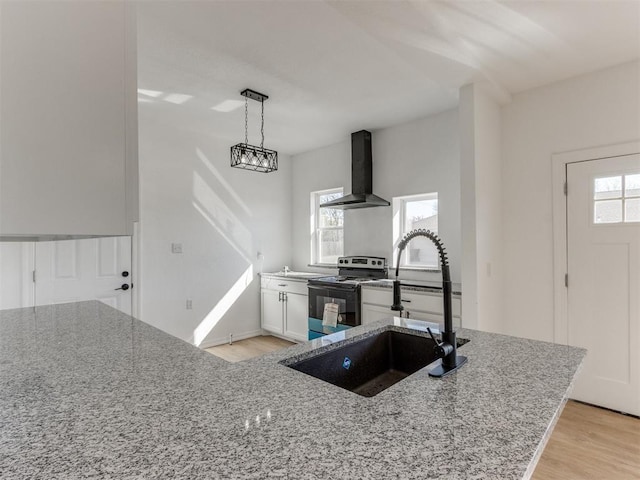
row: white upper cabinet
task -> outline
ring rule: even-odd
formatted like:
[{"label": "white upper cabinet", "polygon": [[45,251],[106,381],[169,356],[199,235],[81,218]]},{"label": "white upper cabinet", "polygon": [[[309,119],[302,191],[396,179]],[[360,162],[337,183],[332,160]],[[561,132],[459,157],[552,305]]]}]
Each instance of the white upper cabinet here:
[{"label": "white upper cabinet", "polygon": [[7,1],[0,4],[0,236],[95,235],[127,235],[132,233],[132,224],[137,218],[137,109],[134,10],[123,2],[95,2],[67,1],[39,2]]}]

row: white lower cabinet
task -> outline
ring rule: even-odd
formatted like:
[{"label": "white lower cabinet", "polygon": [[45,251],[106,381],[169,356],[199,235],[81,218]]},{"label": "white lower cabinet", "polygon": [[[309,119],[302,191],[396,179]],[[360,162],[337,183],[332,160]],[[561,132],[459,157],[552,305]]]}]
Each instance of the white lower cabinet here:
[{"label": "white lower cabinet", "polygon": [[306,341],[308,337],[308,295],[306,282],[266,278],[262,280],[261,297],[261,327],[265,330],[298,341]]},{"label": "white lower cabinet", "polygon": [[308,295],[304,295],[292,293],[284,293],[284,336],[300,341],[304,341],[308,340]]},{"label": "white lower cabinet", "polygon": [[261,289],[261,327],[266,330],[282,335],[284,331],[284,313],[281,298],[282,292],[273,290]]},{"label": "white lower cabinet", "polygon": [[[402,314],[414,319],[440,323],[444,321],[443,313],[444,312],[442,294],[435,292],[402,291],[401,297],[404,310]],[[388,317],[398,316],[398,312],[390,309],[393,299],[393,294],[391,290],[387,290],[368,288],[362,288],[362,324],[366,325]],[[453,326],[461,327],[461,296],[455,295],[452,299]]]}]

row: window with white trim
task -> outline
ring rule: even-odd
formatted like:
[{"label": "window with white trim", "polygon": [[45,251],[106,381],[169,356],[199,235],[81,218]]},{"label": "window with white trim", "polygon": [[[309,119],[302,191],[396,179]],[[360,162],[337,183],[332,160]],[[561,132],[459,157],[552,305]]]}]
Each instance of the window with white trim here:
[{"label": "window with white trim", "polygon": [[344,248],[344,213],[342,209],[320,208],[320,205],[343,196],[343,187],[334,189],[312,192],[311,195],[311,227],[312,231],[311,240],[311,264],[328,264],[333,265],[337,264],[338,257],[343,256]]},{"label": "window with white trim", "polygon": [[[438,196],[437,192],[393,198],[393,241],[393,256],[394,268],[397,260],[398,244],[406,234],[415,229],[423,229],[438,233]],[[436,247],[429,239],[422,237],[417,237],[411,240],[403,252],[400,259],[400,268],[435,269],[440,268],[438,253]]]},{"label": "window with white trim", "polygon": [[640,173],[632,173],[632,174],[601,177],[594,178],[593,203],[593,220],[595,224],[630,223],[640,222]]}]

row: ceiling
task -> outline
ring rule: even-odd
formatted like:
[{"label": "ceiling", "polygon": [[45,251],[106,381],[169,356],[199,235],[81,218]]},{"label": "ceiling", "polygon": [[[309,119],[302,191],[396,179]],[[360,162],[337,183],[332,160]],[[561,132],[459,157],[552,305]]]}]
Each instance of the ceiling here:
[{"label": "ceiling", "polygon": [[[296,1],[201,1],[139,2],[138,11],[139,106],[141,116],[152,116],[155,120],[224,139],[231,145],[244,140],[244,99],[238,92],[248,87],[270,96],[265,103],[265,146],[286,154],[295,154],[348,139],[351,132],[363,129],[376,130],[456,107],[459,86],[475,81],[483,81],[502,103],[513,93],[640,58],[640,1],[591,0],[515,1],[339,1],[300,0]],[[249,100],[249,143],[259,144],[259,103]]]}]

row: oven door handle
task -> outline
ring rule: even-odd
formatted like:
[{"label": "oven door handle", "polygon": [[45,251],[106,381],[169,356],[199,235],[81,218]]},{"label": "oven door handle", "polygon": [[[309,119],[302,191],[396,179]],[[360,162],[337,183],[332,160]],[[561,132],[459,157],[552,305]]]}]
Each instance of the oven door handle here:
[{"label": "oven door handle", "polygon": [[317,285],[308,285],[309,290],[327,291],[334,292],[341,292],[345,293],[346,292],[351,293],[357,291],[357,286],[351,287],[342,286],[340,287],[323,286]]}]

